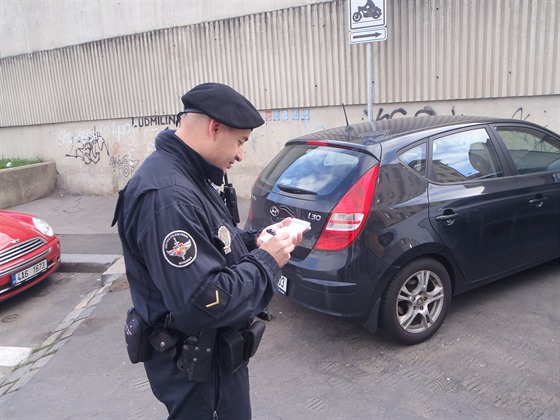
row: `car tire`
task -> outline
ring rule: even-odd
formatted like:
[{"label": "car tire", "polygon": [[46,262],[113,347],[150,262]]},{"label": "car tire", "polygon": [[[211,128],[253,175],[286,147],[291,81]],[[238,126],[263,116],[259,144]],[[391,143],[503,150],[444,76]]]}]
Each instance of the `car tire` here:
[{"label": "car tire", "polygon": [[442,264],[431,258],[420,258],[409,263],[401,268],[396,274],[386,289],[382,298],[380,313],[380,329],[389,338],[400,343],[410,345],[421,343],[431,337],[441,326],[447,314],[451,301],[452,289],[449,274]]}]

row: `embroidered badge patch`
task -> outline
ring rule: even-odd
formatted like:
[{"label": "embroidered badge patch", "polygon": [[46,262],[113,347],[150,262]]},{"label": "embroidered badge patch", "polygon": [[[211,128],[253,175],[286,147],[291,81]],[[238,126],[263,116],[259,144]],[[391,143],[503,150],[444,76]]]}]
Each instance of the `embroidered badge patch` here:
[{"label": "embroidered badge patch", "polygon": [[162,245],[162,252],[167,262],[171,265],[178,268],[183,268],[191,264],[196,259],[197,253],[197,249],[196,244],[191,236],[185,231],[178,230],[169,233],[165,238]]}]

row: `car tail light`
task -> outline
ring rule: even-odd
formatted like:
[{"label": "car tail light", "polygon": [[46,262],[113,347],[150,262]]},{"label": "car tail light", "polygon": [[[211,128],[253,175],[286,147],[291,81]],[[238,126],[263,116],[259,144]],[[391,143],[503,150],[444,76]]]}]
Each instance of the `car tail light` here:
[{"label": "car tail light", "polygon": [[252,207],[253,207],[252,199],[249,206],[248,216],[247,218],[249,222],[252,222],[253,216],[253,211]]},{"label": "car tail light", "polygon": [[314,247],[319,250],[332,251],[340,250],[346,248],[357,238],[366,222],[367,217],[370,211],[376,183],[379,165],[375,165],[357,181],[337,204],[329,216],[329,218]]},{"label": "car tail light", "polygon": [[[247,218],[249,222],[252,222],[253,218],[253,195],[251,195],[250,204]],[[251,190],[252,191],[254,190],[256,185],[260,178],[261,178],[262,174],[266,168],[263,168],[257,177],[256,177],[254,182],[253,183]]]}]

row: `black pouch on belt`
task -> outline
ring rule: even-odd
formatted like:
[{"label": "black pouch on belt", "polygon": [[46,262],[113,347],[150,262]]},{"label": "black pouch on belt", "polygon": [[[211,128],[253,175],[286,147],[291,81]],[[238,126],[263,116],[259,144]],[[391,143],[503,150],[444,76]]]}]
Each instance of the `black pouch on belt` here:
[{"label": "black pouch on belt", "polygon": [[264,332],[266,326],[264,322],[257,320],[248,328],[243,332],[244,343],[243,356],[243,360],[248,361],[250,357],[253,357],[256,352],[258,348]]},{"label": "black pouch on belt", "polygon": [[241,333],[235,329],[229,329],[219,333],[219,342],[218,346],[219,354],[219,359],[226,371],[233,374],[242,364],[243,360],[244,346],[244,339]]},{"label": "black pouch on belt", "polygon": [[139,362],[144,362],[150,358],[152,350],[149,339],[152,329],[149,325],[142,320],[134,308],[129,308],[124,328],[125,339],[127,351],[131,363],[135,364]]},{"label": "black pouch on belt", "polygon": [[172,330],[159,327],[155,327],[149,337],[149,340],[152,347],[159,352],[163,353],[167,358],[175,362],[179,353],[180,342],[182,335],[178,332]]}]

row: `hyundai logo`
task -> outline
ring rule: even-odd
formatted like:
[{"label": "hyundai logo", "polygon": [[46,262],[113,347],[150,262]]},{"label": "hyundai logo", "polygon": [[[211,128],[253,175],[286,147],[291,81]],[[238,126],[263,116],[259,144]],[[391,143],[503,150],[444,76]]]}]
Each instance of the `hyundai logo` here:
[{"label": "hyundai logo", "polygon": [[270,214],[274,217],[278,217],[280,213],[280,211],[276,206],[272,206],[270,209]]}]

